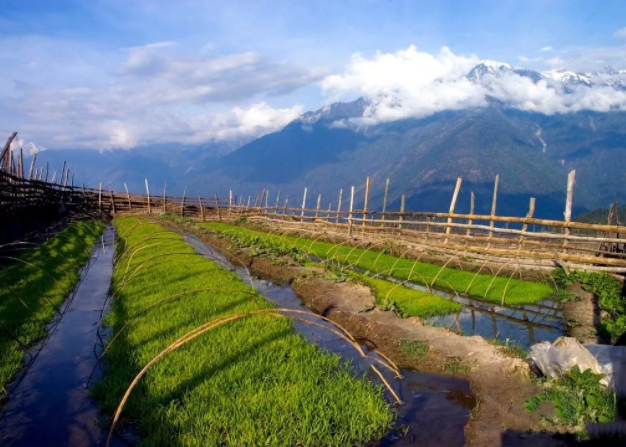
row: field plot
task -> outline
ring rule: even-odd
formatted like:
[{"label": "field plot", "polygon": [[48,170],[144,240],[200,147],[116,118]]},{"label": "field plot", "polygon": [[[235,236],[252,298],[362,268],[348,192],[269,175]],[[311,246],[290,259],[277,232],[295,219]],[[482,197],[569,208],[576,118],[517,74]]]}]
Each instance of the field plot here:
[{"label": "field plot", "polygon": [[376,251],[287,235],[272,234],[232,225],[220,223],[205,223],[203,227],[217,231],[239,244],[254,245],[285,252],[295,250],[301,254],[335,262],[385,277],[386,276],[476,298],[491,302],[512,305],[532,304],[545,300],[554,294],[555,290],[550,284],[530,281],[524,281],[507,276],[496,276],[480,273],[474,273],[398,257]]},{"label": "field plot", "polygon": [[25,352],[36,342],[47,336],[47,324],[57,315],[62,304],[75,287],[81,276],[81,270],[89,258],[94,244],[98,239],[104,227],[103,221],[91,221],[73,222],[56,235],[40,245],[35,247],[29,244],[15,245],[24,248],[23,252],[9,256],[8,263],[0,271],[0,323],[0,385],[2,389],[0,400],[5,397],[4,390],[23,365]]},{"label": "field plot", "polygon": [[[137,423],[143,446],[289,445],[314,446],[362,445],[381,438],[391,426],[394,413],[383,397],[382,386],[354,377],[338,356],[323,352],[296,333],[290,320],[255,314],[229,323],[204,334],[167,355],[152,367],[133,392],[122,414],[126,422]],[[113,329],[105,356],[108,372],[93,391],[106,411],[113,411],[136,374],[158,354],[176,340],[206,322],[230,315],[264,309],[272,309],[272,305],[237,276],[198,254],[176,233],[142,219],[124,218],[114,220],[119,236],[117,258],[112,287],[112,306],[106,322]]]}]

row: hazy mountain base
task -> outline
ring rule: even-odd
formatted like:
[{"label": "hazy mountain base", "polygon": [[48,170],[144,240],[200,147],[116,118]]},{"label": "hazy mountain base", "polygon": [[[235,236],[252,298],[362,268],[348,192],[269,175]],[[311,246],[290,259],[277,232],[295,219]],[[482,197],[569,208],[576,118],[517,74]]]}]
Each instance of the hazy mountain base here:
[{"label": "hazy mountain base", "polygon": [[132,190],[144,191],[144,178],[148,178],[154,191],[161,191],[166,180],[171,194],[181,194],[185,186],[195,195],[199,190],[203,196],[226,195],[231,188],[238,195],[255,197],[264,187],[270,190],[268,203],[274,205],[277,191],[282,190],[281,204],[288,195],[291,205],[301,205],[304,186],[308,187],[308,205],[313,207],[318,193],[323,195],[322,208],[326,209],[331,201],[336,208],[339,189],[344,188],[344,209],[350,186],[355,184],[357,206],[363,201],[365,177],[372,178],[371,209],[381,208],[385,181],[390,178],[389,208],[398,208],[400,196],[406,194],[408,210],[447,211],[456,177],[464,179],[457,210],[468,211],[470,190],[477,194],[476,212],[484,213],[490,210],[494,176],[500,174],[498,214],[526,215],[530,195],[538,198],[535,216],[562,219],[565,199],[566,175],[572,168],[577,170],[574,206],[574,213],[608,205],[626,182],[626,113],[614,112],[606,113],[584,112],[551,116],[514,110],[494,101],[486,108],[442,112],[423,119],[408,119],[366,127],[357,127],[351,120],[363,113],[364,103],[361,99],[352,103],[336,104],[316,112],[307,113],[280,131],[259,138],[233,151],[215,152],[197,148],[148,151],[148,148],[122,153],[112,152],[104,155],[85,151],[42,152],[37,164],[48,161],[60,168],[64,156],[75,172],[78,185],[85,179],[94,187],[100,179],[121,190],[125,181]]}]

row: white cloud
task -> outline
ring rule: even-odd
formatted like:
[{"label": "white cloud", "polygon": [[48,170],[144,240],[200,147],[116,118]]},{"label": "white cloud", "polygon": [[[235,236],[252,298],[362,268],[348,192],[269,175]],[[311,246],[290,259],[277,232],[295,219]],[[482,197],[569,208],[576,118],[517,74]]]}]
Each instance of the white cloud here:
[{"label": "white cloud", "polygon": [[[268,98],[288,93],[319,79],[325,74],[321,69],[272,60],[252,52],[212,57],[181,57],[176,54],[178,47],[174,42],[161,42],[98,54],[72,43],[43,41],[46,52],[37,51],[37,41],[30,41],[22,59],[3,50],[4,46],[0,41],[0,60],[11,60],[13,70],[0,72],[0,119],[2,135],[16,129],[23,137],[54,148],[128,148],[146,143],[172,141],[192,143],[225,138],[252,138],[279,129],[302,113],[302,107],[274,108],[268,104]],[[51,66],[45,72],[31,67],[29,58],[36,60],[39,66]],[[61,68],[54,58],[63,55]],[[80,68],[80,73],[73,73],[71,67]],[[76,58],[90,61],[78,64]]]},{"label": "white cloud", "polygon": [[371,102],[364,115],[367,119],[375,121],[390,121],[403,118],[426,116],[441,110],[453,110],[482,105],[486,102],[482,87],[469,81],[465,76],[478,61],[476,56],[466,57],[454,55],[448,48],[444,48],[437,54],[421,52],[415,46],[393,53],[377,53],[372,59],[368,59],[359,54],[355,54],[343,74],[327,76],[322,83],[322,88],[332,102],[343,96],[356,93],[363,96]]},{"label": "white cloud", "polygon": [[545,46],[540,49],[540,51],[541,51],[545,52],[554,51],[554,48],[551,46]]},{"label": "white cloud", "polygon": [[[562,84],[544,80],[535,83],[530,78],[510,72],[496,76],[488,74],[484,75],[481,83],[472,83],[465,77],[479,60],[474,56],[467,57],[456,55],[446,48],[435,54],[418,51],[416,47],[411,46],[406,50],[390,53],[376,53],[371,59],[358,54],[354,55],[342,74],[329,75],[321,84],[330,101],[349,95],[361,95],[371,102],[362,119],[354,121],[363,124],[372,124],[406,118],[420,118],[443,110],[454,110],[485,105],[489,97],[499,99],[512,108],[548,114],[576,112],[582,110],[608,111],[613,110],[626,110],[626,92],[618,91],[608,87],[596,87],[590,88],[583,86],[564,88]],[[559,65],[565,61],[553,57],[550,64]]]},{"label": "white cloud", "polygon": [[626,39],[626,27],[619,30],[614,33],[614,37],[624,39]]}]

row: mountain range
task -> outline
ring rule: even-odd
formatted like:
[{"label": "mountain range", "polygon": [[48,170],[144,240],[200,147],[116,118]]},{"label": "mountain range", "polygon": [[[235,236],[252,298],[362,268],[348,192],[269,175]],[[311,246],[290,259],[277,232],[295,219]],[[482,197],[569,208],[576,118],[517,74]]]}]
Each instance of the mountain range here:
[{"label": "mountain range", "polygon": [[[308,188],[308,206],[313,207],[318,194],[322,194],[323,210],[331,203],[336,207],[339,189],[344,189],[344,208],[350,186],[356,185],[357,204],[362,203],[366,176],[372,180],[371,207],[381,208],[385,179],[390,178],[389,208],[398,208],[401,194],[406,194],[407,210],[447,211],[456,177],[464,178],[456,211],[468,211],[470,192],[476,193],[476,213],[488,213],[491,206],[491,193],[495,175],[500,174],[498,214],[525,215],[530,195],[537,198],[536,217],[562,218],[567,173],[574,168],[577,172],[574,205],[575,213],[609,205],[615,195],[624,197],[626,190],[626,112],[617,111],[601,112],[583,111],[551,115],[514,109],[505,102],[490,97],[486,106],[438,112],[424,118],[411,118],[365,126],[360,120],[371,105],[365,98],[350,102],[330,104],[315,112],[307,112],[282,129],[249,142],[215,141],[198,146],[166,143],[133,149],[102,152],[83,150],[39,150],[37,164],[48,162],[58,170],[65,159],[76,176],[76,182],[94,186],[100,181],[111,183],[115,189],[122,189],[125,181],[131,190],[142,191],[147,177],[153,190],[161,191],[165,182],[169,193],[181,194],[184,187],[194,196],[199,190],[203,196],[226,195],[231,188],[236,195],[255,197],[264,187],[270,191],[269,203],[273,204],[277,193],[281,189],[281,203],[288,195],[291,205],[301,205],[304,186]],[[561,85],[563,89],[610,87],[617,92],[626,91],[626,70],[606,69],[600,72],[580,73],[564,70],[537,72],[494,61],[481,61],[466,76],[471,82],[486,83],[511,73],[539,82]]]}]

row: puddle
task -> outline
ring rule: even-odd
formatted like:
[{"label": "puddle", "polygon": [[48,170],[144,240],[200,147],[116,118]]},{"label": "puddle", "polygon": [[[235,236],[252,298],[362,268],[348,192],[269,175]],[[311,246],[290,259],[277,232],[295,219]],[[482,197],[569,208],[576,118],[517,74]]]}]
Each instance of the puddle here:
[{"label": "puddle", "polygon": [[[469,382],[455,377],[424,373],[403,369],[401,380],[396,379],[394,374],[381,368],[382,373],[404,403],[398,409],[397,424],[403,428],[402,434],[391,433],[377,445],[381,447],[401,447],[418,445],[422,447],[460,447],[465,445],[464,429],[475,402],[471,394]],[[289,285],[258,278],[248,272],[245,268],[234,266],[229,259],[216,249],[206,245],[194,235],[186,235],[187,241],[201,254],[227,269],[234,271],[247,283],[279,307],[302,310],[308,310],[297,295]],[[356,374],[365,374],[373,380],[380,381],[370,371],[370,360],[363,359],[349,343],[333,334],[318,327],[295,321],[294,325],[297,331],[310,341],[329,351],[339,355],[350,363]],[[369,348],[367,342],[360,342],[362,349],[370,356],[380,358],[374,349]],[[331,324],[320,320],[315,314],[311,313],[310,319],[327,327],[335,328]],[[395,402],[389,394],[389,402]]]},{"label": "puddle", "polygon": [[114,250],[114,230],[110,226],[105,232],[102,240],[94,246],[91,258],[85,270],[65,313],[13,392],[0,421],[0,445],[5,446],[28,446],[45,445],[49,447],[60,446],[84,447],[105,444],[106,430],[98,424],[98,407],[89,397],[86,381],[96,362],[93,350],[96,342],[96,332],[101,310],[108,292],[112,271],[112,262]]}]

